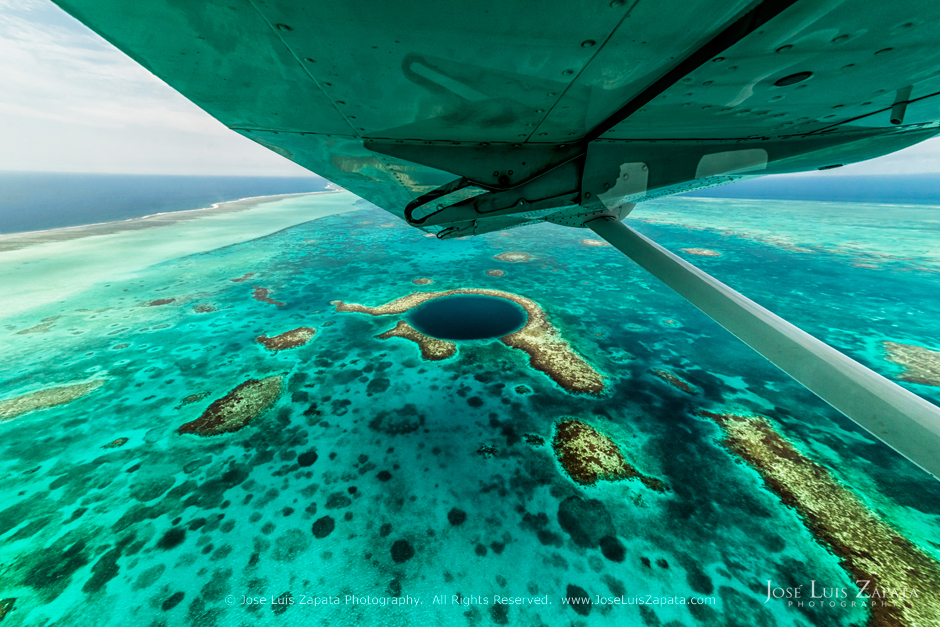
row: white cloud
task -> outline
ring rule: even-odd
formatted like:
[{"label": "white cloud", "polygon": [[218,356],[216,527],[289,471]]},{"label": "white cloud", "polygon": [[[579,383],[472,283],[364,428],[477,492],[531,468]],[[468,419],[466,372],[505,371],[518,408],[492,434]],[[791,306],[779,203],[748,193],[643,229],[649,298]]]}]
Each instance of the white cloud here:
[{"label": "white cloud", "polygon": [[46,0],[0,0],[0,169],[15,170],[72,171],[183,174],[242,174],[303,175],[307,171],[229,130],[80,23]]}]

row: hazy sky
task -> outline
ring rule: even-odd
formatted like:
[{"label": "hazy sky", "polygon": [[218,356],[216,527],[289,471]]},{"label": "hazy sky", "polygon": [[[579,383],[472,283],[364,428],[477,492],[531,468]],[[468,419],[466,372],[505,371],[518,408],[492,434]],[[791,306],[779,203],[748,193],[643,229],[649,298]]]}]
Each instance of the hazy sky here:
[{"label": "hazy sky", "polygon": [[[0,0],[0,170],[181,174],[302,175],[307,171],[229,130],[47,0]],[[934,139],[886,157],[834,170],[825,175],[940,172],[940,139]]]}]

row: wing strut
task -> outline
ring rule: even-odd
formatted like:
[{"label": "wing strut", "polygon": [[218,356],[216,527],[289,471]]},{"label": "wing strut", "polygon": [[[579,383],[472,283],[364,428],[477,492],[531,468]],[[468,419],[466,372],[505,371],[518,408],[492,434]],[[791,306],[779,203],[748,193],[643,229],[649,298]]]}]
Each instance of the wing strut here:
[{"label": "wing strut", "polygon": [[588,221],[585,225],[797,381],[889,446],[934,476],[940,479],[940,409],[869,369],[791,324],[707,274],[611,216]]}]

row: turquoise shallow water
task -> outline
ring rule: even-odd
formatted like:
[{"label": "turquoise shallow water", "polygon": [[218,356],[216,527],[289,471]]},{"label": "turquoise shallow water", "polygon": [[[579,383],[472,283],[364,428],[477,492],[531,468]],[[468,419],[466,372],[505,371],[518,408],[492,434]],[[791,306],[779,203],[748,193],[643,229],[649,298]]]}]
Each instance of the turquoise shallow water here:
[{"label": "turquoise shallow water", "polygon": [[[458,241],[429,239],[372,208],[312,221],[256,240],[152,266],[131,279],[96,285],[66,301],[3,320],[1,398],[59,384],[102,378],[104,385],[83,399],[0,423],[0,580],[3,598],[18,599],[2,625],[570,625],[853,625],[868,619],[863,608],[795,608],[766,598],[766,581],[784,586],[821,580],[832,586],[851,586],[836,557],[815,541],[798,517],[722,446],[717,425],[692,413],[699,409],[757,412],[769,417],[806,455],[828,467],[875,511],[928,553],[940,557],[940,485],[827,407],[611,248],[583,245],[590,233],[545,225]],[[936,346],[937,276],[922,257],[872,265],[870,248],[856,255],[810,238],[784,206],[761,200],[763,214],[776,216],[777,241],[759,234],[760,220],[718,233],[695,222],[716,199],[679,199],[642,206],[641,220],[669,210],[669,221],[639,223],[638,228],[671,249],[716,249],[722,256],[689,258],[749,296],[889,377],[901,370],[884,359],[882,340]],[[412,292],[486,286],[536,300],[575,350],[609,378],[604,396],[572,396],[529,366],[526,356],[495,341],[463,342],[452,360],[424,362],[416,345],[401,338],[375,339],[403,317],[334,312],[331,300],[379,305]],[[614,437],[634,467],[667,483],[670,492],[653,492],[634,480],[580,487],[566,476],[549,447],[556,421],[575,416]],[[239,432],[206,439],[175,432],[242,381],[283,374],[286,389],[272,408]],[[314,340],[300,348],[272,354],[253,339],[302,326],[316,327]],[[586,617],[562,602],[574,585],[593,596],[623,596],[627,605],[594,605]],[[695,395],[681,392],[650,373],[665,367],[695,386]],[[545,597],[547,605],[494,606],[492,596]],[[611,560],[597,545],[608,534],[623,544],[623,561]],[[523,264],[495,261],[492,256],[513,250],[535,256]],[[328,515],[335,523],[329,535],[313,534],[314,523]],[[57,315],[47,333],[15,334]],[[940,388],[908,386],[938,404]],[[271,606],[271,599],[287,593],[295,603]],[[252,298],[259,286],[279,305]],[[100,448],[121,436],[129,439],[120,449]],[[692,598],[712,598],[707,606],[688,605]],[[182,405],[184,397],[204,393],[202,400]],[[435,279],[431,285],[413,285],[418,276]]]}]

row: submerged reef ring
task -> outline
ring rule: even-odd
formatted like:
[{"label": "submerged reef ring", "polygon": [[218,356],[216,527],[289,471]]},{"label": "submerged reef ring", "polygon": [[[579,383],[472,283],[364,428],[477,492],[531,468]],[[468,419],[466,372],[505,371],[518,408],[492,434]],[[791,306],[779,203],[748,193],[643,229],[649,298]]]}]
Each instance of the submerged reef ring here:
[{"label": "submerged reef ring", "polygon": [[433,279],[425,277],[420,277],[413,280],[412,283],[416,285],[427,285],[433,283],[434,281]]},{"label": "submerged reef ring", "polygon": [[501,338],[502,342],[508,346],[523,351],[528,355],[533,368],[548,375],[552,380],[569,392],[595,394],[603,392],[605,387],[604,376],[599,373],[580,356],[572,348],[548,320],[542,308],[532,300],[510,293],[492,289],[464,288],[439,292],[415,292],[380,306],[372,307],[339,301],[335,304],[337,312],[356,312],[377,316],[401,314],[431,299],[463,294],[490,296],[507,299],[522,307],[528,315],[528,320],[522,328]]},{"label": "submerged reef ring", "polygon": [[266,348],[272,351],[278,351],[290,349],[305,345],[315,336],[316,329],[309,327],[300,327],[271,337],[264,335],[258,336],[255,341],[261,344]]},{"label": "submerged reef ring", "polygon": [[643,475],[627,462],[616,443],[609,437],[599,432],[589,425],[574,419],[567,419],[557,424],[552,446],[559,461],[571,478],[576,482],[583,485],[593,485],[599,480],[639,479],[647,488],[663,493],[667,488],[661,480]]},{"label": "submerged reef ring", "polygon": [[493,259],[505,262],[516,263],[527,262],[535,258],[534,256],[523,252],[505,252],[494,256]]},{"label": "submerged reef ring", "polygon": [[252,295],[254,299],[259,301],[278,306],[285,306],[285,303],[277,301],[269,297],[269,290],[265,288],[255,287]]},{"label": "submerged reef ring", "polygon": [[48,388],[29,393],[4,400],[0,400],[0,423],[13,419],[19,416],[30,412],[49,408],[69,403],[86,395],[103,385],[105,381],[101,379],[71,385]]},{"label": "submerged reef ring", "polygon": [[691,394],[695,394],[696,392],[695,388],[690,384],[681,378],[669,371],[664,369],[653,369],[649,372],[658,377],[681,391]]},{"label": "submerged reef ring", "polygon": [[710,257],[717,257],[722,256],[720,252],[714,250],[703,248],[681,248],[680,251],[690,255]]},{"label": "submerged reef ring", "polygon": [[202,436],[209,436],[238,431],[247,425],[271,406],[281,394],[283,384],[281,375],[273,375],[260,380],[250,379],[240,384],[223,397],[213,402],[198,419],[184,424],[176,431],[180,434],[192,434]]},{"label": "submerged reef ring", "polygon": [[886,341],[882,343],[886,351],[888,360],[904,367],[905,371],[900,375],[900,379],[909,382],[940,387],[940,351],[935,351],[919,346]]},{"label": "submerged reef ring", "polygon": [[420,348],[422,356],[425,360],[433,361],[446,359],[456,354],[456,343],[431,337],[421,333],[404,321],[399,321],[395,327],[375,337],[384,340],[393,337],[401,337],[415,342]]},{"label": "submerged reef ring", "polygon": [[500,277],[505,276],[506,272],[504,270],[496,269],[486,270],[485,273],[486,275],[494,277]]},{"label": "submerged reef ring", "polygon": [[927,626],[940,624],[940,599],[935,592],[940,589],[940,564],[876,515],[850,490],[841,484],[827,469],[804,456],[763,417],[698,411],[699,415],[715,421],[725,433],[724,446],[752,466],[762,477],[767,488],[800,514],[806,526],[819,541],[831,549],[857,586],[867,582],[861,596],[876,599],[880,595],[895,601],[890,591],[917,590],[917,597],[908,602],[872,603],[869,625]]},{"label": "submerged reef ring", "polygon": [[601,240],[593,239],[581,239],[580,244],[591,247],[608,247],[611,245],[605,241]]}]

